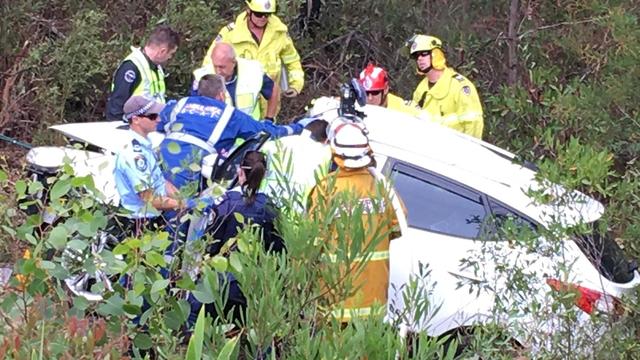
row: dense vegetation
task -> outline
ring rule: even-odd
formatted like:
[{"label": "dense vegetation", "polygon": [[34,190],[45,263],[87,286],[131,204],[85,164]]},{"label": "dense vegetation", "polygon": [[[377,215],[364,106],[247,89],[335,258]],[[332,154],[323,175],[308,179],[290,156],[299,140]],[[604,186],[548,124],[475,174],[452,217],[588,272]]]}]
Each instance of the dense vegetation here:
[{"label": "dense vegetation", "polygon": [[[373,60],[389,69],[393,91],[408,99],[418,81],[412,62],[400,55],[404,40],[416,32],[435,34],[445,41],[448,63],[475,82],[485,107],[485,139],[540,165],[542,177],[585,192],[606,203],[608,225],[631,258],[640,256],[640,163],[640,93],[636,89],[640,73],[640,6],[634,1],[596,0],[552,1],[340,0],[324,0],[319,13],[308,16],[302,1],[279,1],[278,15],[287,23],[303,61],[307,81],[300,97],[285,101],[280,121],[300,114],[313,97],[335,94],[338,85]],[[60,142],[45,129],[56,122],[101,121],[112,73],[131,44],[139,44],[155,24],[168,23],[181,32],[182,44],[168,67],[170,97],[183,96],[213,36],[243,8],[244,1],[119,1],[29,0],[0,3],[0,128],[3,134],[38,145]],[[24,218],[17,209],[16,198],[39,190],[37,185],[6,176],[21,166],[19,160],[3,156],[2,176],[0,260],[15,262],[28,247],[33,257],[19,260],[11,288],[0,291],[0,315],[5,323],[0,331],[0,354],[17,358],[92,358],[108,354],[117,359],[129,346],[129,337],[140,350],[156,344],[158,356],[174,357],[187,350],[178,337],[185,303],[163,294],[169,286],[175,293],[196,286],[186,280],[168,286],[152,268],[159,260],[148,253],[160,254],[166,244],[160,235],[152,234],[123,248],[129,273],[139,273],[140,288],[133,292],[122,289],[100,306],[66,295],[58,279],[64,278],[60,265],[47,252],[63,249],[73,232],[90,234],[106,224],[106,211],[93,202],[65,200],[68,193],[91,186],[89,180],[62,174],[51,194],[56,210],[67,218],[66,227],[42,228],[39,217]],[[316,328],[315,288],[296,287],[322,275],[301,266],[318,254],[299,243],[289,260],[258,253],[250,246],[236,259],[234,268],[252,271],[264,280],[275,272],[280,275],[251,295],[254,317],[245,335],[225,342],[222,327],[204,326],[195,336],[212,357],[238,351],[235,341],[242,337],[247,354],[261,354],[270,344],[292,358],[343,358],[367,355],[371,358],[391,358],[406,347],[374,318],[340,332],[338,323]],[[630,301],[623,319],[600,344],[590,344],[593,358],[637,357],[640,351],[636,343],[638,304]],[[487,358],[513,354],[502,350],[510,345],[498,328],[477,332],[473,341]],[[287,240],[307,238],[324,230],[295,216],[281,226]],[[147,317],[149,333],[139,333],[123,319],[141,314],[142,295],[153,303]],[[561,345],[573,339],[568,333],[547,341],[558,344],[551,353],[537,353],[541,357],[557,358],[578,357]],[[444,350],[435,339],[422,338],[419,359]],[[283,299],[277,296],[282,287],[297,288],[297,297]],[[213,275],[200,295],[213,302]],[[193,345],[189,354],[196,357],[199,346]],[[568,312],[562,321],[573,321]]]}]

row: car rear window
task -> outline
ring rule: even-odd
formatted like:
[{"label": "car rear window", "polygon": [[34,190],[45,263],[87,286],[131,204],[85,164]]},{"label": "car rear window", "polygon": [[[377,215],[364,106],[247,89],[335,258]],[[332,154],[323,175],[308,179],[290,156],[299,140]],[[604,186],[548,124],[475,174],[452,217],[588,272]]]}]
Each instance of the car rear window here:
[{"label": "car rear window", "polygon": [[628,261],[624,252],[611,236],[611,234],[599,221],[590,224],[590,231],[586,234],[575,234],[575,241],[583,252],[589,259],[592,264],[597,267],[602,275],[609,280],[618,283],[626,283],[632,280],[634,276],[634,271],[637,267],[634,262]]}]

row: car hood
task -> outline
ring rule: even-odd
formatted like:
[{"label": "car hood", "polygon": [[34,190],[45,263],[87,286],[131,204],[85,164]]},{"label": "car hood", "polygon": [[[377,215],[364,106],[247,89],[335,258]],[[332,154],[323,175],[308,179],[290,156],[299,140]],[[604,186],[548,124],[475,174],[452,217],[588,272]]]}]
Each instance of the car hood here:
[{"label": "car hood", "polygon": [[[50,128],[61,133],[70,139],[90,144],[111,153],[117,153],[124,145],[132,140],[132,135],[127,124],[121,121],[104,121],[102,122],[70,123],[51,126]],[[161,133],[154,132],[148,135],[154,147],[158,146],[164,137]]]}]

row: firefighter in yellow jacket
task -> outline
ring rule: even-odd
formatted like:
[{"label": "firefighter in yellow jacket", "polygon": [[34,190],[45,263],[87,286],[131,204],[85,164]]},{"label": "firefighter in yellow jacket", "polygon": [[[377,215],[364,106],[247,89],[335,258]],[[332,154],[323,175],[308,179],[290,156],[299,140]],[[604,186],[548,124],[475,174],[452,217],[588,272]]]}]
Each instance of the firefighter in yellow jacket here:
[{"label": "firefighter in yellow jacket", "polygon": [[[391,192],[375,169],[375,161],[364,130],[357,124],[339,119],[333,122],[328,131],[333,161],[337,164],[337,169],[319,182],[312,190],[309,196],[310,216],[321,222],[332,199],[339,202],[335,216],[348,216],[356,206],[361,209],[362,213],[356,213],[357,219],[347,219],[350,229],[365,229],[360,232],[356,230],[351,232],[336,228],[334,220],[330,237],[321,244],[326,251],[324,261],[336,262],[338,253],[354,249],[372,249],[372,254],[365,261],[354,255],[351,270],[341,269],[339,276],[352,276],[347,280],[340,280],[323,284],[329,290],[326,296],[332,304],[332,315],[343,323],[349,322],[352,318],[372,315],[373,310],[385,311],[389,278],[389,250],[390,240],[399,233],[395,230],[398,223],[395,215]],[[334,287],[350,283],[355,292],[345,299],[333,296],[341,292]],[[354,246],[353,241],[363,242]],[[352,273],[355,267],[359,267],[358,271]],[[352,221],[362,221],[353,225]]]},{"label": "firefighter in yellow jacket", "polygon": [[[238,57],[248,59],[258,60],[262,63],[265,73],[272,79],[284,90],[282,94],[286,97],[295,97],[301,92],[304,84],[304,74],[298,53],[289,35],[287,26],[275,15],[276,7],[276,0],[247,0],[247,11],[238,15],[235,21],[222,28],[217,36],[210,46],[203,61],[203,67],[211,62],[211,53],[216,42],[223,41],[233,45]],[[286,78],[282,78],[282,72],[286,72]]]},{"label": "firefighter in yellow jacket", "polygon": [[433,36],[421,35],[414,35],[407,43],[411,56],[415,60],[418,74],[425,76],[417,87],[413,94],[413,102],[430,113],[433,121],[475,137],[481,139],[483,130],[483,115],[481,103],[475,86],[465,77],[446,65],[446,60],[441,40]]}]

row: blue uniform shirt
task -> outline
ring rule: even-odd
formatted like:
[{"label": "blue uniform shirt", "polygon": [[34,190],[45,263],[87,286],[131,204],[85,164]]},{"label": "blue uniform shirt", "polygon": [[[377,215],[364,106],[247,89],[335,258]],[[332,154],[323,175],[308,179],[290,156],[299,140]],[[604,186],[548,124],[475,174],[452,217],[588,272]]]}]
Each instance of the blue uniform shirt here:
[{"label": "blue uniform shirt", "polygon": [[116,156],[114,172],[116,187],[121,199],[120,203],[122,207],[131,213],[129,217],[136,218],[150,218],[158,216],[159,212],[149,203],[145,203],[139,195],[140,192],[151,189],[155,195],[166,196],[166,183],[152,148],[149,140],[134,131],[130,130],[132,134],[133,138]]},{"label": "blue uniform shirt", "polygon": [[[216,99],[200,96],[190,96],[177,101],[170,101],[160,115],[161,119],[157,130],[168,135],[160,145],[160,152],[165,178],[171,181],[176,187],[181,188],[188,183],[200,180],[199,166],[203,157],[211,153],[226,154],[234,145],[237,138],[247,139],[263,130],[274,138],[301,133],[304,127],[300,124],[282,125],[276,125],[269,121],[257,121],[250,116]],[[225,112],[229,115],[227,122],[221,121]]]}]

